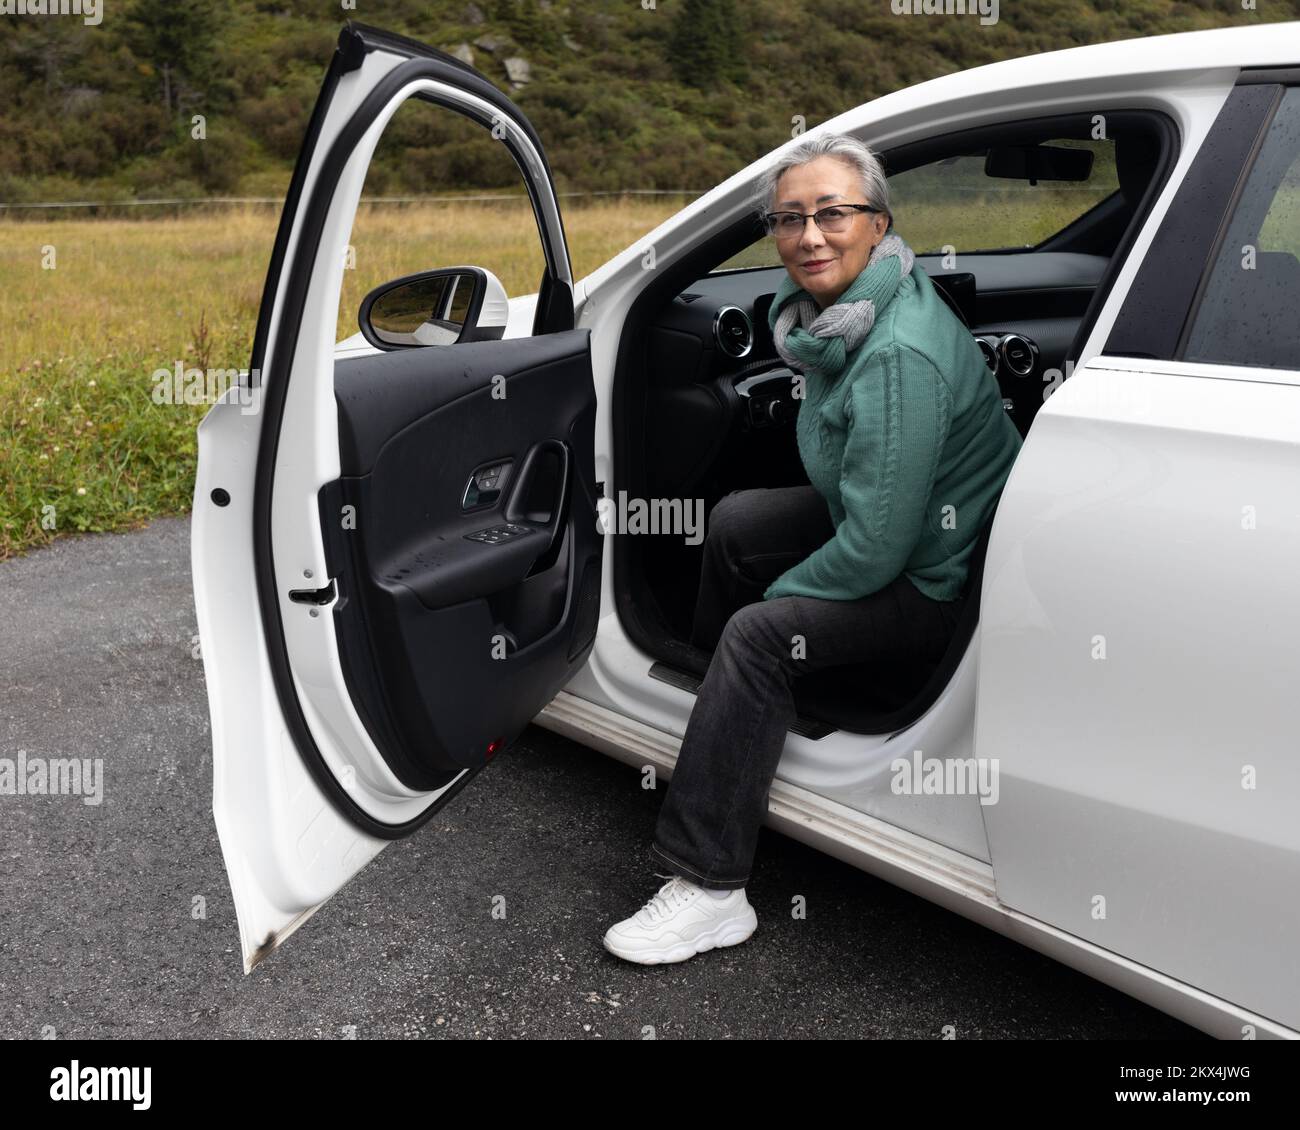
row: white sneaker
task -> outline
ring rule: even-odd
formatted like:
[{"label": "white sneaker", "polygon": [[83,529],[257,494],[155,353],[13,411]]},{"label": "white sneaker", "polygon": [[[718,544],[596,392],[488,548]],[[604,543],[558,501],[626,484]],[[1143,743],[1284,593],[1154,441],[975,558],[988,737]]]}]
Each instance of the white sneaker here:
[{"label": "white sneaker", "polygon": [[757,927],[757,917],[742,888],[730,891],[723,897],[716,897],[690,881],[674,874],[636,914],[612,926],[603,937],[605,949],[626,960],[643,964],[676,963],[716,947],[735,945],[748,939]]}]

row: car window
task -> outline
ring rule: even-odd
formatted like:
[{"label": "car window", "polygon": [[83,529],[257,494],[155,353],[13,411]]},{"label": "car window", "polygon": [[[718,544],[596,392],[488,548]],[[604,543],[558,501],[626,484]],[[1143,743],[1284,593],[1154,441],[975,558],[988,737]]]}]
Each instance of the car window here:
[{"label": "car window", "polygon": [[[1077,182],[1020,180],[988,176],[985,171],[986,150],[964,155],[954,155],[888,177],[896,229],[918,254],[940,254],[949,246],[962,253],[1004,250],[1021,250],[1035,246],[1072,223],[1118,189],[1113,140],[1056,139],[1043,143],[1055,147],[1092,150],[1094,157],[1089,179]],[[715,269],[781,265],[772,240],[760,239]]]},{"label": "car window", "polygon": [[1300,369],[1300,188],[1300,88],[1289,88],[1283,97],[1241,193],[1218,252],[1208,272],[1191,325],[1182,360],[1275,368]]},{"label": "car window", "polygon": [[[450,109],[418,99],[408,99],[389,121],[372,157],[350,239],[336,331],[336,342],[358,333],[358,312],[364,296],[382,283],[426,270],[467,265],[482,267],[497,277],[509,297],[535,293],[546,268],[542,241],[522,175],[505,146],[484,126]],[[452,300],[448,317],[464,319],[466,292],[462,286]]]}]

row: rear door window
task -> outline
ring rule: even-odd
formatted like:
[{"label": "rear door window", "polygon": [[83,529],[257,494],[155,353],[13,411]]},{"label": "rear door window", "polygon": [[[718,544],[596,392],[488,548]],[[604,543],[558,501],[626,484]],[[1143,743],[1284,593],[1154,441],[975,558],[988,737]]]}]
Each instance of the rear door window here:
[{"label": "rear door window", "polygon": [[1300,87],[1287,88],[1242,190],[1206,278],[1192,318],[1183,360],[1271,368],[1300,369]]}]

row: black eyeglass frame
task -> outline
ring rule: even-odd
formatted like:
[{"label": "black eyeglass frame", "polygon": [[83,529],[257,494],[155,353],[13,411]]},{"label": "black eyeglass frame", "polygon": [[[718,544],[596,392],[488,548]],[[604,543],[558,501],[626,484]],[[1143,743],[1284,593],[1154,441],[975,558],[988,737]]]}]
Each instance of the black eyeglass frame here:
[{"label": "black eyeglass frame", "polygon": [[827,206],[812,213],[798,213],[791,210],[786,210],[763,213],[765,229],[769,235],[776,235],[774,228],[774,217],[792,215],[799,216],[802,222],[800,229],[800,235],[806,227],[807,218],[812,217],[820,231],[825,231],[818,217],[824,212],[833,209],[847,209],[859,212],[863,211],[876,214],[883,213],[884,209],[877,208],[866,204],[836,204]]}]

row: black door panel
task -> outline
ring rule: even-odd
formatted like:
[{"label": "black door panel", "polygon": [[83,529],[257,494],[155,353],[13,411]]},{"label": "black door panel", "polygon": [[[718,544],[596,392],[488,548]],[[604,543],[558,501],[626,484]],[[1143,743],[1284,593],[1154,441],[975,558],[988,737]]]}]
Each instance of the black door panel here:
[{"label": "black door panel", "polygon": [[410,788],[439,788],[462,770],[481,768],[496,750],[511,742],[584,661],[595,633],[600,591],[601,547],[594,466],[595,394],[589,355],[589,329],[526,338],[414,349],[340,362],[334,380],[339,413],[341,477],[320,492],[322,523],[339,598],[334,610],[344,671],[354,703],[391,769]]}]

